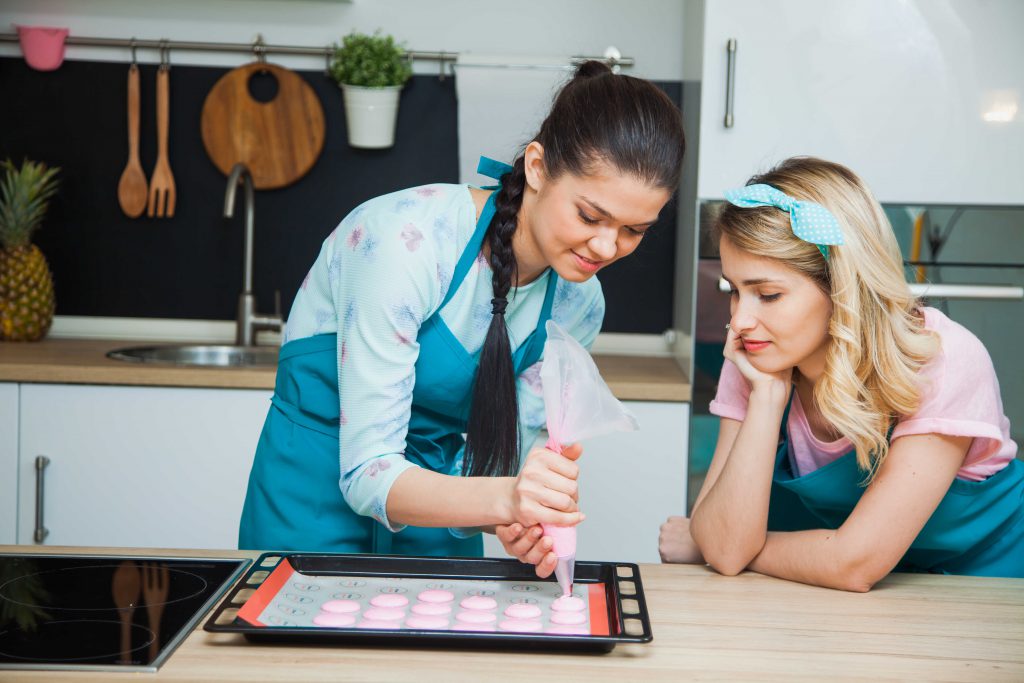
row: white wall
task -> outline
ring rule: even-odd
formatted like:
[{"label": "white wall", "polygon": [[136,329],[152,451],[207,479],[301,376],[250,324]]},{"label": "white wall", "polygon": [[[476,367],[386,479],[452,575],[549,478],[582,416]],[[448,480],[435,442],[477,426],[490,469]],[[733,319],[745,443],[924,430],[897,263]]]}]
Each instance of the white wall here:
[{"label": "white wall", "polygon": [[[0,5],[0,32],[13,33],[12,23],[69,27],[73,35],[124,38],[235,42],[249,43],[261,32],[266,43],[317,46],[330,44],[352,30],[368,32],[381,28],[413,50],[533,55],[601,55],[607,46],[615,45],[623,55],[636,58],[636,67],[627,73],[652,79],[682,80],[684,4],[681,0],[641,0],[635,3],[618,0],[519,0],[500,2],[477,0],[239,0],[88,0],[5,0]],[[172,54],[172,63],[236,65],[249,61],[244,54],[203,54],[180,51]],[[70,47],[66,58],[125,61],[128,51]],[[271,58],[289,68],[317,68],[324,63],[320,58]],[[0,44],[1,55],[21,54],[16,44]],[[415,71],[426,73],[438,67],[434,62],[417,63]],[[154,51],[140,53],[140,61],[156,61]]]}]

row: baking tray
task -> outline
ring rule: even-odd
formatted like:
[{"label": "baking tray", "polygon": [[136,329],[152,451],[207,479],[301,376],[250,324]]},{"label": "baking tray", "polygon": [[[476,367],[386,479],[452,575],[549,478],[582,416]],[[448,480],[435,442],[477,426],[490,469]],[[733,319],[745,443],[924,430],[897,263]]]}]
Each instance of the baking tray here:
[{"label": "baking tray", "polygon": [[331,580],[367,580],[362,585],[388,579],[418,587],[417,580],[454,581],[460,586],[468,582],[498,582],[499,586],[532,584],[558,591],[555,580],[539,581],[531,566],[512,559],[414,557],[407,556],[295,553],[264,553],[220,603],[203,627],[214,633],[238,633],[255,642],[301,642],[396,646],[434,646],[470,648],[577,650],[609,652],[617,643],[648,643],[653,637],[639,570],[636,564],[580,561],[576,563],[574,594],[584,591],[591,597],[588,608],[597,633],[508,632],[460,631],[402,627],[371,629],[264,623],[253,617],[266,609],[269,600],[285,590],[282,583],[295,575],[309,584]]}]

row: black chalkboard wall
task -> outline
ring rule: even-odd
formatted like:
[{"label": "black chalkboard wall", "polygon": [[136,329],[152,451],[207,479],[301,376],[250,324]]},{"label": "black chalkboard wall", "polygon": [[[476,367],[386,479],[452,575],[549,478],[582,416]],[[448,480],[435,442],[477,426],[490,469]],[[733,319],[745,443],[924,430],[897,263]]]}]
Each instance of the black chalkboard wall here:
[{"label": "black chalkboard wall", "polygon": [[[127,158],[126,117],[126,64],[67,60],[56,72],[31,71],[20,58],[0,58],[0,158],[31,158],[61,167],[62,186],[36,239],[54,271],[58,315],[175,318],[233,320],[242,281],[243,224],[240,204],[232,220],[221,218],[226,180],[208,159],[198,129],[205,95],[227,68],[176,66],[171,70],[170,159],[179,196],[174,219],[129,219],[120,212],[115,191]],[[395,147],[385,150],[355,150],[348,145],[340,89],[319,71],[300,72],[321,98],[326,116],[326,142],[319,160],[306,176],[286,189],[256,192],[255,289],[260,312],[272,312],[275,290],[280,291],[284,314],[324,239],[350,210],[370,197],[430,182],[457,182],[457,112],[454,79],[416,75],[403,92]],[[600,273],[607,303],[606,332],[659,333],[671,326],[676,214],[674,201],[636,254]],[[155,159],[155,66],[142,65],[141,158],[148,178]],[[658,83],[678,103],[681,95],[681,83]]]}]

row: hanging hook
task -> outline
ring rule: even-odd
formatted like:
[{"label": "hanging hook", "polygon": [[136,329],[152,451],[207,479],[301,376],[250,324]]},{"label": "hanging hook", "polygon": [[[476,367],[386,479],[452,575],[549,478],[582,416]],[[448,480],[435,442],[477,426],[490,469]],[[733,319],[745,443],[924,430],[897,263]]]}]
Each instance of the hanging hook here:
[{"label": "hanging hook", "polygon": [[614,46],[608,46],[605,50],[603,55],[613,74],[619,74],[621,70],[620,61],[622,56],[620,51]]},{"label": "hanging hook", "polygon": [[331,46],[327,46],[325,49],[325,75],[330,76],[331,74],[331,60],[335,49]]},{"label": "hanging hook", "polygon": [[170,66],[169,51],[170,53],[169,43],[169,39],[161,39],[159,44],[160,62],[160,69],[165,71],[169,70]]},{"label": "hanging hook", "polygon": [[439,81],[444,82],[445,80],[445,59],[446,53],[442,50],[439,55],[439,65],[440,63],[439,72]]},{"label": "hanging hook", "polygon": [[131,67],[137,68],[137,42],[134,36],[130,39],[131,61]]},{"label": "hanging hook", "polygon": [[262,66],[266,66],[266,46],[264,42],[262,34],[258,34],[253,44],[253,52],[257,62]]}]

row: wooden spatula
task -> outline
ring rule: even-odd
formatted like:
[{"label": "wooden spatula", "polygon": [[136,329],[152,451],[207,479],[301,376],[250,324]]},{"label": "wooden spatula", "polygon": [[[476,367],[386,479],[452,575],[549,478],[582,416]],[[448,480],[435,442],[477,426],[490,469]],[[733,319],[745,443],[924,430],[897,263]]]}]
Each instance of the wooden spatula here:
[{"label": "wooden spatula", "polygon": [[158,152],[157,159],[150,182],[147,217],[173,217],[176,199],[176,193],[174,180],[169,163],[167,150],[169,121],[169,67],[162,64],[157,73],[157,106]]},{"label": "wooden spatula", "polygon": [[139,70],[137,64],[132,64],[129,71],[128,80],[128,134],[129,152],[128,161],[118,184],[118,200],[123,213],[132,219],[140,216],[147,207],[147,182],[139,158],[140,87],[139,82]]}]

